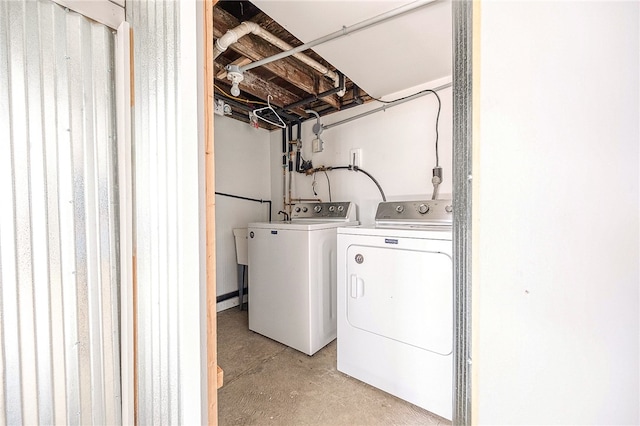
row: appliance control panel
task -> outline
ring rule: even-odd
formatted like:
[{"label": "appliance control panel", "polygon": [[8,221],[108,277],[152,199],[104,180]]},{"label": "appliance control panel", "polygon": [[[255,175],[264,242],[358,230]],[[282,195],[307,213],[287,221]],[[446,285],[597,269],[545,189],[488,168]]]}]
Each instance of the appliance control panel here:
[{"label": "appliance control panel", "polygon": [[291,219],[333,220],[354,221],[356,220],[356,210],[354,204],[351,202],[322,202],[318,203],[297,203],[292,206]]},{"label": "appliance control panel", "polygon": [[419,200],[417,201],[399,201],[383,202],[379,203],[375,219],[377,223],[408,223],[421,223],[426,222],[436,224],[452,224],[453,211],[452,200]]}]

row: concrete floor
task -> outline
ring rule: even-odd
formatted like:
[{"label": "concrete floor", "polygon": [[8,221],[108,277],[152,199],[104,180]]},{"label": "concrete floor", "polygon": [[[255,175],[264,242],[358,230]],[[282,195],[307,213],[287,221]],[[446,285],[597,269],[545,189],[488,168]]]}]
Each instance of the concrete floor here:
[{"label": "concrete floor", "polygon": [[228,425],[445,425],[451,423],[416,406],[350,377],[336,370],[336,340],[311,357],[251,331],[248,328],[248,314],[237,307],[218,313],[218,363],[224,371],[224,386],[218,391],[219,425]]}]

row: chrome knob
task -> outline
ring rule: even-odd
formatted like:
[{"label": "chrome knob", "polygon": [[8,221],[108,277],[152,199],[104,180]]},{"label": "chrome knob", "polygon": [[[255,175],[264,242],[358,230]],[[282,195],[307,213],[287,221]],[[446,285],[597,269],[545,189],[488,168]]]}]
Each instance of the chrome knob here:
[{"label": "chrome knob", "polygon": [[429,206],[423,203],[418,206],[418,212],[421,214],[426,214],[429,210]]},{"label": "chrome knob", "polygon": [[445,210],[447,213],[451,213],[453,209],[452,205],[447,205],[446,207],[445,205]]},{"label": "chrome knob", "polygon": [[343,212],[344,210],[344,206],[340,205],[337,208],[338,212]]},{"label": "chrome knob", "polygon": [[307,207],[303,207],[302,210],[302,211],[306,213],[308,210],[308,208]]},{"label": "chrome knob", "polygon": [[395,209],[397,213],[402,213],[404,210],[404,206],[400,205],[396,206],[396,209]]},{"label": "chrome knob", "polygon": [[328,210],[331,212],[334,212],[336,209],[336,207],[334,206],[330,206]]},{"label": "chrome knob", "polygon": [[302,210],[301,209],[300,207],[296,207],[295,210],[296,213],[298,213]]},{"label": "chrome knob", "polygon": [[316,207],[315,205],[313,209],[314,211],[314,212],[318,213],[322,210],[322,206],[320,205],[316,205]]}]

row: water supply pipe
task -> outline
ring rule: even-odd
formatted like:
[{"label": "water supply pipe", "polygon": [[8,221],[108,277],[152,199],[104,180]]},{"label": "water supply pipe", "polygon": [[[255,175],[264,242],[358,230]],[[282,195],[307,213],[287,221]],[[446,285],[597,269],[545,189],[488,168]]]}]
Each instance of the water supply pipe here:
[{"label": "water supply pipe", "polygon": [[286,186],[287,162],[287,129],[283,129],[282,132],[282,187],[283,193],[282,191],[283,201],[283,210],[285,210],[287,205]]}]

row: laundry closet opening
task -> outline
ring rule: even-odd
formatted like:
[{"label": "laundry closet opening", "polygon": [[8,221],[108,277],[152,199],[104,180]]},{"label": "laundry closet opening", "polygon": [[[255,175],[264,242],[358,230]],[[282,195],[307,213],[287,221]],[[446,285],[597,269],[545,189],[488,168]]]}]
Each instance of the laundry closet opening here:
[{"label": "laundry closet opening", "polygon": [[454,310],[452,226],[453,190],[452,2],[278,2],[219,1],[214,6],[215,206],[218,365],[224,370],[224,385],[218,391],[219,422],[251,424],[275,421],[290,423],[364,422],[371,424],[398,421],[450,423],[453,415]]}]

